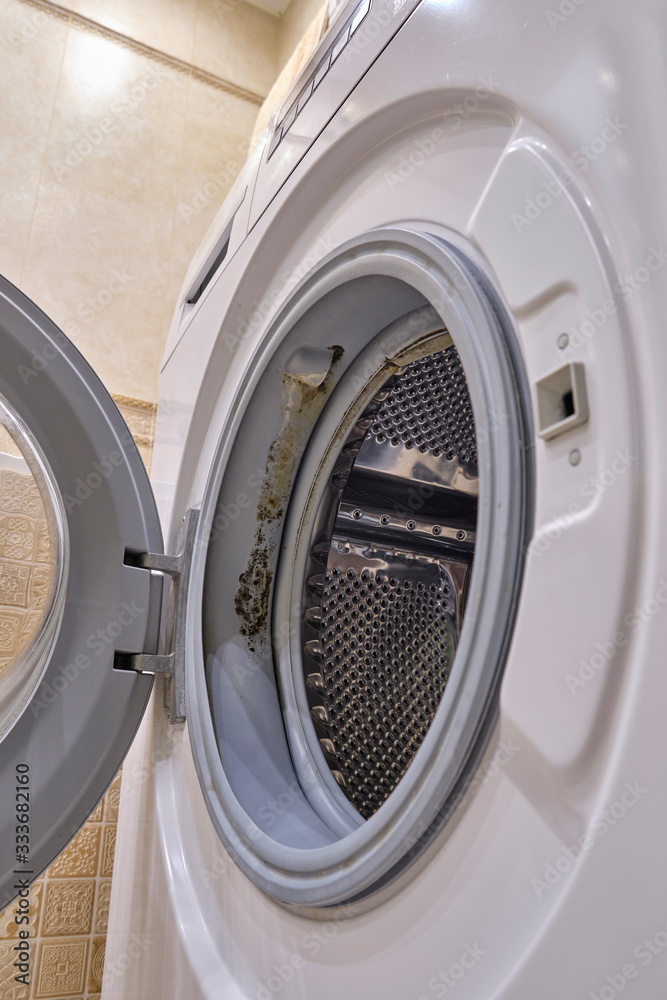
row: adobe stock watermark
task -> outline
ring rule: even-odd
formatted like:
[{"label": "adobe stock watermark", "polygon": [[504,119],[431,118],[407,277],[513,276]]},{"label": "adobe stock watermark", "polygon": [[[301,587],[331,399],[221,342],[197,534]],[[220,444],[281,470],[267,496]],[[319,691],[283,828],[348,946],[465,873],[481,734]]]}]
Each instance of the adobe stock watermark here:
[{"label": "adobe stock watermark", "polygon": [[301,633],[302,617],[306,612],[299,603],[295,603],[292,608],[292,612],[287,619],[279,623],[272,622],[273,627],[270,638],[270,649],[258,643],[259,649],[252,654],[243,649],[237,649],[242,662],[235,660],[229,667],[234,676],[237,687],[243,686],[247,680],[259,672],[268,665],[272,668],[274,651],[278,653],[298,639]]},{"label": "adobe stock watermark", "polygon": [[87,324],[95,320],[110,304],[116,297],[126,291],[129,283],[133,280],[133,276],[128,274],[125,269],[118,270],[114,268],[109,270],[111,275],[104,286],[93,295],[88,297],[77,305],[76,310],[77,315]]},{"label": "adobe stock watermark", "polygon": [[242,343],[253,337],[261,330],[265,323],[288,292],[307,274],[334,249],[336,245],[330,234],[325,234],[314,244],[295,267],[283,271],[277,279],[278,283],[272,287],[260,301],[256,302],[248,318],[239,317],[236,332],[226,328],[222,333],[222,339],[229,347],[234,349]]},{"label": "adobe stock watermark", "polygon": [[500,88],[500,84],[490,76],[481,78],[473,94],[467,95],[463,100],[445,111],[440,118],[440,124],[431,129],[427,136],[415,140],[415,148],[408,154],[401,157],[396,169],[384,172],[384,179],[390,191],[394,191],[396,187],[412,176],[440,147],[456,130],[479,109],[482,103],[490,98]]},{"label": "adobe stock watermark", "polygon": [[55,330],[53,337],[53,342],[48,341],[38,350],[33,348],[31,352],[31,365],[19,364],[16,368],[24,386],[28,385],[32,379],[48,368],[50,363],[61,356],[61,349],[68,348],[68,340],[59,330]]},{"label": "adobe stock watermark", "polygon": [[466,788],[465,795],[473,794],[499,773],[502,767],[506,766],[516,755],[522,751],[522,747],[516,743],[510,737],[501,741],[490,760],[483,762],[478,769],[470,785]]},{"label": "adobe stock watermark", "polygon": [[[619,307],[618,301],[610,297],[604,300],[599,308],[586,311],[584,322],[577,326],[573,325],[567,329],[568,343],[563,353],[565,359],[571,359],[582,346],[604,327],[609,318],[617,314]],[[622,273],[614,286],[614,290],[625,304],[650,281],[651,276],[662,268],[667,261],[667,250],[661,245],[657,247],[650,247],[645,261],[630,273]]]},{"label": "adobe stock watermark", "polygon": [[[124,269],[109,268],[109,277],[103,287],[77,305],[76,311],[80,318],[87,324],[96,319],[117,296],[125,292],[133,277]],[[33,349],[31,353],[31,364],[21,364],[17,366],[18,373],[24,385],[28,385],[32,379],[47,369],[51,362],[62,356],[61,348],[67,351],[70,341],[56,329],[52,342],[47,341],[39,350]],[[77,323],[69,326],[71,336],[75,336],[81,329]]]},{"label": "adobe stock watermark", "polygon": [[114,449],[107,456],[102,456],[100,461],[93,461],[89,472],[76,478],[71,493],[62,493],[62,499],[69,515],[87,500],[112,476],[115,469],[125,466],[125,455],[118,449]]},{"label": "adobe stock watermark", "polygon": [[[345,46],[339,58],[346,64],[350,63],[358,53],[363,52],[373,40],[377,38],[381,33],[392,21],[392,17],[386,9],[376,9],[374,4],[371,9]],[[400,10],[400,6],[394,9],[393,16]]]},{"label": "adobe stock watermark", "polygon": [[259,467],[249,475],[246,482],[246,489],[252,492],[240,491],[234,499],[226,504],[219,503],[216,507],[209,533],[209,544],[216,539],[238,521],[244,511],[251,507],[253,501],[251,496],[258,494],[264,479],[263,468]]},{"label": "adobe stock watermark", "polygon": [[458,985],[470,969],[474,968],[477,964],[487,953],[486,949],[481,948],[477,941],[472,944],[466,944],[457,959],[450,964],[446,970],[441,970],[434,976],[429,979],[427,986],[429,994],[420,994],[417,1000],[430,1000],[434,997],[442,998],[449,995],[451,990]]},{"label": "adobe stock watermark", "polygon": [[574,867],[583,855],[594,847],[595,843],[607,835],[650,790],[641,786],[639,780],[632,783],[626,783],[620,797],[604,810],[594,816],[586,833],[582,834],[575,844],[568,846],[562,845],[562,852],[555,861],[546,863],[542,878],[534,877],[530,878],[530,884],[537,897],[540,898],[558,884]]},{"label": "adobe stock watermark", "polygon": [[[542,556],[576,523],[577,517],[588,504],[573,500],[565,511],[552,516],[546,529],[538,538],[530,543],[528,554],[528,563]],[[598,475],[591,477],[583,483],[578,492],[582,500],[592,500],[606,493],[638,460],[638,456],[633,455],[628,451],[617,450],[609,466]]]},{"label": "adobe stock watermark", "polygon": [[644,939],[634,947],[632,955],[636,962],[625,962],[619,971],[605,976],[605,984],[596,991],[590,990],[587,1000],[613,1000],[624,991],[631,982],[639,977],[642,969],[652,964],[655,958],[662,956],[667,948],[667,925],[658,930],[653,936]]},{"label": "adobe stock watermark", "polygon": [[326,945],[338,935],[341,925],[358,914],[359,908],[351,903],[337,908],[332,908],[331,919],[302,936],[299,946],[299,950],[293,953],[282,964],[273,964],[270,976],[263,982],[257,982],[256,1000],[270,1000],[282,991],[298,972],[304,968],[309,960],[315,958]]},{"label": "adobe stock watermark", "polygon": [[[105,285],[92,296],[87,297],[83,302],[79,303],[76,310],[78,315],[87,323],[91,322],[103,312],[116,296],[124,292],[129,284],[133,279],[124,269],[120,270],[114,268],[109,270],[110,276]],[[32,364],[20,364],[17,369],[19,375],[24,385],[28,385],[33,378],[46,370],[50,363],[61,356],[61,352],[58,348],[68,349],[68,340],[58,330],[53,334],[54,342],[46,342],[40,350],[32,349]],[[75,324],[70,328],[73,335],[79,332],[80,328]]]},{"label": "adobe stock watermark", "polygon": [[[409,516],[417,514],[435,494],[436,488],[428,483],[415,481],[414,485],[410,486],[404,499],[393,504],[391,509],[399,516]],[[509,416],[503,409],[495,410],[489,411],[486,421],[477,425],[474,436],[478,448],[480,444],[484,444],[508,422]]]},{"label": "adobe stock watermark", "polygon": [[275,797],[270,797],[264,806],[260,807],[258,811],[258,817],[262,820],[264,829],[270,829],[278,820],[290,810],[297,801],[303,799],[303,792],[301,787],[296,780],[292,780],[284,791],[280,793]]},{"label": "adobe stock watermark", "polygon": [[147,99],[150,93],[161,85],[162,79],[157,70],[150,70],[129,87],[123,94],[110,105],[108,114],[97,119],[94,123],[77,134],[75,138],[68,143],[58,159],[53,162],[52,168],[58,181],[68,176],[84,162],[96,149],[103,145],[110,135],[118,132],[122,127],[123,122],[137,113]]},{"label": "adobe stock watermark", "polygon": [[[481,764],[469,785],[450,799],[447,805],[445,818],[449,820],[464,798],[474,794],[482,787],[495,778],[500,772],[522,749],[521,745],[516,745],[511,737],[501,741],[491,758]],[[421,842],[422,838],[430,833],[431,825],[420,820],[415,829],[404,840],[405,847],[409,849]]]},{"label": "adobe stock watermark", "polygon": [[341,62],[348,63],[354,59],[357,54],[364,51],[370,43],[379,37],[382,32],[396,17],[404,6],[407,0],[393,0],[393,8],[391,14],[384,8],[377,9],[374,3],[371,8],[346,44],[340,57]]},{"label": "adobe stock watermark", "polygon": [[246,159],[239,154],[239,158],[231,158],[224,166],[209,177],[188,201],[179,203],[178,208],[178,213],[181,218],[189,222],[193,217],[198,216],[213,203],[217,206],[221,205],[231,186],[238,176]]},{"label": "adobe stock watermark", "polygon": [[601,673],[615,656],[617,652],[628,644],[630,637],[638,632],[667,605],[667,583],[661,579],[654,596],[648,598],[642,605],[638,605],[625,615],[623,623],[628,627],[627,631],[619,630],[608,640],[596,643],[596,649],[587,660],[580,658],[576,675],[568,673],[565,677],[565,683],[573,696]]},{"label": "adobe stock watermark", "polygon": [[553,32],[561,24],[567,21],[587,0],[561,0],[561,2],[556,10],[550,8],[545,11],[545,16]]},{"label": "adobe stock watermark", "polygon": [[38,10],[34,10],[22,15],[20,22],[14,30],[4,33],[2,37],[6,47],[12,46],[14,49],[19,51],[32,42],[49,22],[49,17],[44,11]]},{"label": "adobe stock watermark", "polygon": [[[520,234],[531,225],[562,196],[568,186],[575,182],[575,175],[570,169],[566,168],[559,171],[558,175],[542,182],[541,189],[531,197],[526,198],[522,212],[512,212],[510,218],[516,232]],[[600,134],[571,154],[569,159],[572,166],[582,173],[603,154],[629,126],[617,117],[606,119]]]},{"label": "adobe stock watermark", "polygon": [[38,716],[51,705],[85,672],[92,666],[93,658],[102,654],[110,647],[115,647],[119,638],[127,628],[131,627],[140,615],[144,613],[145,609],[137,605],[136,600],[121,603],[118,617],[88,636],[85,644],[86,652],[80,652],[73,656],[71,662],[57,666],[55,674],[51,669],[47,674],[47,678],[39,685],[35,698],[29,703],[34,717]]},{"label": "adobe stock watermark", "polygon": [[104,984],[105,990],[123,978],[126,972],[134,965],[135,961],[147,952],[154,942],[147,932],[130,934],[130,942],[126,950],[113,961],[106,961],[104,967]]},{"label": "adobe stock watermark", "polygon": [[238,8],[243,1],[244,0],[212,0],[212,6],[218,20],[223,21],[227,16]]},{"label": "adobe stock watermark", "polygon": [[205,888],[209,887],[211,883],[216,881],[225,876],[230,869],[233,869],[233,863],[227,855],[223,856],[220,852],[216,850],[213,855],[210,864],[210,868],[198,867],[198,875]]},{"label": "adobe stock watermark", "polygon": [[123,777],[121,785],[120,798],[121,802],[129,801],[146,783],[154,773],[157,766],[169,760],[173,754],[182,745],[184,730],[183,725],[175,725],[169,724],[162,734],[163,745],[156,749],[151,749],[148,755],[140,761],[135,761],[130,767],[127,762],[123,766]]}]

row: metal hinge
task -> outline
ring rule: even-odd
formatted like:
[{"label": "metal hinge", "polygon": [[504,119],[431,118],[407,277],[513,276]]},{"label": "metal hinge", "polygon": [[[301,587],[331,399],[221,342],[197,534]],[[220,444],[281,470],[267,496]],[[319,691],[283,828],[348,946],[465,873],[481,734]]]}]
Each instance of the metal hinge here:
[{"label": "metal hinge", "polygon": [[127,668],[144,673],[162,674],[165,678],[164,693],[165,706],[171,723],[184,722],[186,717],[185,694],[185,631],[186,613],[194,540],[199,513],[199,509],[189,509],[184,517],[177,541],[180,550],[178,555],[167,555],[159,553],[143,553],[132,560],[135,566],[168,575],[173,579],[165,631],[163,636],[164,650],[158,654],[141,653],[128,656],[126,663]]}]

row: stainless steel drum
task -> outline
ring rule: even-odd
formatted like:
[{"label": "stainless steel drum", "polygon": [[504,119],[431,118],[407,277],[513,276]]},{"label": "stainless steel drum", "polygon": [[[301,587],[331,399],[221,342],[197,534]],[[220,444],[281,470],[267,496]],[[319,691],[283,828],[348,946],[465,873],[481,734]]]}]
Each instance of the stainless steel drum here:
[{"label": "stainless steel drum", "polygon": [[467,383],[454,345],[411,363],[385,383],[355,424],[343,447],[317,517],[318,526],[304,589],[303,659],[311,711],[321,745],[336,780],[364,819],[375,813],[403,777],[429,728],[452,669],[463,617],[474,551],[478,487],[475,430]]}]

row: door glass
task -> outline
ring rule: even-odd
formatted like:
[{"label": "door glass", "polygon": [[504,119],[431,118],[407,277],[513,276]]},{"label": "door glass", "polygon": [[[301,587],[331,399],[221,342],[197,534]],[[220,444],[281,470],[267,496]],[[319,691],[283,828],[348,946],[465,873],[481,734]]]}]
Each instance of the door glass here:
[{"label": "door glass", "polygon": [[32,435],[0,395],[0,740],[5,735],[35,691],[44,671],[58,631],[65,594],[67,571],[67,536],[63,505],[52,474]]}]

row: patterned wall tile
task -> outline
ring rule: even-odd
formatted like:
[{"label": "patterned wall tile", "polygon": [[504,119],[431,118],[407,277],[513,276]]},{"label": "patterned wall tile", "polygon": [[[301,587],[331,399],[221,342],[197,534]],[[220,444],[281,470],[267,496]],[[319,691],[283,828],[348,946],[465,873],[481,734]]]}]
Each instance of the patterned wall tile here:
[{"label": "patterned wall tile", "polygon": [[55,880],[47,883],[41,933],[46,937],[88,934],[92,931],[92,924],[95,887],[95,880]]},{"label": "patterned wall tile", "polygon": [[50,561],[51,551],[46,513],[38,486],[27,466],[21,472],[10,466],[16,459],[0,451],[0,677],[10,669],[13,661],[30,642],[43,620],[44,612],[51,598],[55,579]]},{"label": "patterned wall tile", "polygon": [[98,823],[102,821],[104,804],[104,798],[102,798],[94,810],[91,814],[88,820],[89,823]]},{"label": "patterned wall tile", "polygon": [[[33,958],[30,989],[14,982],[14,946],[17,930],[13,905],[0,915],[0,1000],[99,1000],[104,957],[120,789],[118,778],[89,818],[88,824],[32,889],[30,931]],[[115,396],[145,462],[150,467],[156,406],[150,401],[157,379],[163,313],[170,313],[189,259],[215,212],[215,197],[205,209],[163,243],[180,249],[180,253],[165,250],[157,270],[151,264],[136,283],[137,292],[119,296],[105,316],[107,340],[79,324],[79,345],[110,359],[111,369],[104,363],[100,373],[107,385],[146,399]],[[0,675],[10,669],[16,653],[29,642],[43,620],[42,607],[50,597],[52,548],[41,499],[30,478],[16,474],[13,466],[0,472]],[[187,119],[171,128],[176,118],[173,102],[153,103],[155,135],[173,135],[178,145],[171,152],[174,178],[184,176],[180,193],[165,215],[176,214],[177,200],[185,201],[218,171],[221,158],[226,161],[248,140],[255,115],[255,103],[244,110],[240,101],[198,81],[195,93],[193,80],[188,83],[188,103],[179,105]],[[41,236],[31,220],[51,218],[49,211],[65,190],[63,183],[49,204],[51,185],[45,184],[34,204],[26,193],[24,173],[12,165],[9,182],[17,179],[19,201],[26,206],[27,231],[33,232],[31,263],[26,263],[28,244],[21,250],[28,286],[23,289],[47,307],[51,291],[58,290],[54,300],[64,317],[62,289],[50,279],[49,254],[40,257],[39,242],[43,235],[56,249],[55,260],[63,260],[62,249],[43,224]],[[41,76],[30,100],[21,102],[31,110],[52,106],[43,95],[60,93],[62,115],[76,128],[78,110],[67,105],[59,68],[66,48],[76,49],[76,30],[52,17],[31,45],[41,47],[40,66],[55,67],[47,87]],[[99,295],[99,285],[86,285],[89,276],[100,281],[95,261],[82,276],[67,260],[64,274],[77,276],[69,289],[71,302],[83,302],[86,294]],[[0,0],[0,33],[6,38],[13,25],[20,24],[31,1]],[[92,196],[102,173],[79,175],[72,190],[77,196],[89,185]],[[118,345],[123,330],[128,329],[133,365],[127,366]],[[4,134],[13,135],[10,100],[0,107]],[[19,56],[4,53],[0,66],[20,75]],[[97,214],[81,212],[83,233],[96,232]],[[90,254],[90,240],[75,237],[79,263]],[[149,322],[124,323],[126,313],[135,317],[137,300]],[[188,133],[187,155],[176,165],[184,127]],[[18,456],[13,440],[4,440],[0,429],[0,450]],[[136,219],[136,202],[122,198],[140,231],[147,228]],[[120,0],[95,0],[100,10],[117,6]],[[198,0],[168,0],[172,7],[185,3],[196,9]],[[109,255],[108,240],[97,239],[105,261]],[[186,89],[167,83],[179,101]],[[43,113],[37,128],[44,133],[49,122]],[[22,148],[38,148],[32,133]],[[169,289],[157,274],[159,269],[169,274]],[[115,266],[127,263],[116,246]],[[135,164],[135,149],[128,143],[132,170]],[[36,179],[47,147],[42,143]],[[109,156],[100,156],[100,170],[106,169]],[[165,196],[156,192],[155,197],[164,208]],[[99,346],[108,342],[113,346],[106,354]],[[139,255],[133,246],[130,259],[137,262]],[[21,110],[21,123],[33,121]],[[96,157],[96,152],[82,169],[86,171]],[[142,6],[127,0],[127,9]],[[143,255],[152,263],[155,254]],[[149,0],[157,8],[162,0]]]},{"label": "patterned wall tile", "polygon": [[37,547],[37,524],[28,518],[17,515],[0,516],[0,559],[27,561],[32,561]]},{"label": "patterned wall tile", "polygon": [[[20,638],[25,616],[21,611],[10,611],[3,608],[0,612],[0,656],[14,658],[18,653],[20,646]],[[6,563],[0,571],[0,604],[4,604],[4,593],[10,589],[5,576]]]},{"label": "patterned wall tile", "polygon": [[44,510],[40,495],[32,477],[13,471],[5,471],[2,476],[0,488],[0,507],[3,511],[26,515],[32,518],[42,517]]},{"label": "patterned wall tile", "polygon": [[93,929],[94,933],[103,934],[107,932],[112,880],[99,879],[97,887],[96,905]]},{"label": "patterned wall tile", "polygon": [[103,839],[100,869],[99,876],[106,877],[111,877],[113,872],[113,867],[115,851],[116,835],[116,824],[112,825],[105,825],[103,832]]},{"label": "patterned wall tile", "polygon": [[49,871],[49,878],[77,878],[96,877],[97,869],[101,835],[101,826],[88,823],[75,837],[65,850],[51,867]]},{"label": "patterned wall tile", "polygon": [[0,565],[0,602],[6,606],[26,608],[28,601],[28,590],[30,583],[30,567],[4,559]]},{"label": "patterned wall tile", "polygon": [[106,937],[96,937],[92,941],[87,992],[88,996],[101,994],[102,982],[106,944]]},{"label": "patterned wall tile", "polygon": [[0,940],[11,938],[17,938],[20,929],[28,929],[33,938],[36,934],[43,897],[44,885],[43,880],[39,879],[30,886],[29,905],[29,920],[27,924],[22,923],[20,928],[15,919],[16,903],[0,914]]},{"label": "patterned wall tile", "polygon": [[16,954],[13,950],[14,942],[8,942],[0,941],[0,1000],[23,1000],[29,996],[29,987],[22,984],[16,983],[14,978],[16,971],[13,964],[16,959]]},{"label": "patterned wall tile", "polygon": [[120,771],[108,790],[105,801],[105,813],[104,817],[106,822],[111,822],[116,823],[118,819],[118,813],[120,797],[121,773]]},{"label": "patterned wall tile", "polygon": [[88,940],[77,941],[42,943],[39,947],[36,986],[34,993],[34,998],[57,998],[61,1000],[81,994],[84,989]]}]

